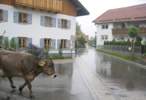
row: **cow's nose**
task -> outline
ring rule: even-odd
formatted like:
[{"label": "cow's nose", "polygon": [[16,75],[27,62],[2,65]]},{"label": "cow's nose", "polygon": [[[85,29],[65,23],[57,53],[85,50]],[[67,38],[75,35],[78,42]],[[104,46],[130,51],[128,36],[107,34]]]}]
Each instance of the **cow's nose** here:
[{"label": "cow's nose", "polygon": [[53,78],[56,78],[58,76],[55,74],[54,73]]}]

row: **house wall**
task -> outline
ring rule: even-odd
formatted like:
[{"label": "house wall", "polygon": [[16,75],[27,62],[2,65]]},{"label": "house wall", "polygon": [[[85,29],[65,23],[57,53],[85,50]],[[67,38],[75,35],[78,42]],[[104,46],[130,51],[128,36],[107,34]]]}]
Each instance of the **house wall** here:
[{"label": "house wall", "polygon": [[[97,29],[97,35],[96,33],[97,39],[96,37],[97,40],[96,41],[97,43],[95,44],[100,45],[104,45],[104,41],[112,41],[113,39],[112,33],[113,25],[112,23],[107,23],[108,27],[108,29],[102,29],[102,25],[104,24],[98,24],[96,25]],[[107,40],[103,40],[102,37],[103,35],[107,35],[108,37],[108,39]]]},{"label": "house wall", "polygon": [[[16,8],[12,6],[0,4],[0,9],[3,9],[8,11],[8,22],[6,22],[0,23],[0,33],[6,32],[5,36],[8,36],[9,38],[16,37],[27,37],[32,38],[32,43],[40,47],[40,39],[43,38],[47,38],[56,39],[56,43],[58,39],[64,39],[71,40],[71,37],[75,35],[76,25],[76,21],[75,17],[61,14],[55,14],[47,12],[39,11],[34,11],[31,9],[24,9]],[[47,16],[51,16],[57,19],[62,18],[65,19],[70,20],[71,22],[71,28],[69,29],[64,29],[58,28],[58,24],[57,23],[56,27],[45,27],[40,25],[40,16],[43,16],[41,15]],[[28,25],[22,24],[14,23],[14,17],[13,19],[14,13],[14,11],[18,11],[30,13],[32,14],[32,24],[26,24]],[[57,49],[57,45],[56,44],[56,49]],[[59,20],[55,20],[57,21]]]}]

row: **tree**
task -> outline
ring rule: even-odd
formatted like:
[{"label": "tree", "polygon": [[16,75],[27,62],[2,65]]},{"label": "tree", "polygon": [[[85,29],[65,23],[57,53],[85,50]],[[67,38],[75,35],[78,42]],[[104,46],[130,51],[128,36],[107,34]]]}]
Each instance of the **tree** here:
[{"label": "tree", "polygon": [[139,30],[137,27],[133,26],[128,29],[128,34],[131,39],[132,53],[132,57],[134,57],[134,51],[136,38],[138,34]]},{"label": "tree", "polygon": [[76,27],[76,40],[75,47],[78,48],[84,48],[86,43],[87,43],[85,34],[83,33],[79,24],[77,22]]},{"label": "tree", "polygon": [[89,45],[93,47],[97,46],[96,45],[96,38],[95,37],[91,37],[89,41]]}]

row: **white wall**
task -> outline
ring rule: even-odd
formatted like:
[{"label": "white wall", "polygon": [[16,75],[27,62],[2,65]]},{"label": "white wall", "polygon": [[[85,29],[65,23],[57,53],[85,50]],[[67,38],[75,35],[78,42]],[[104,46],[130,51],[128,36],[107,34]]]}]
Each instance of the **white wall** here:
[{"label": "white wall", "polygon": [[102,24],[98,24],[96,25],[97,31],[97,39],[96,37],[97,41],[96,39],[97,45],[103,45],[104,43],[104,39],[103,41],[101,36],[104,35],[108,35],[108,40],[106,41],[112,41],[113,39],[112,33],[113,25],[112,23],[107,23],[108,27],[108,29],[102,29]]},{"label": "white wall", "polygon": [[[30,9],[21,9],[15,8],[11,6],[5,5],[0,4],[0,9],[8,10],[8,22],[2,23],[0,23],[0,33],[2,33],[5,29],[6,31],[6,32],[5,36],[12,37],[27,37],[32,38],[32,43],[38,46],[40,46],[40,38],[44,38],[61,39],[71,39],[71,35],[75,35],[76,27],[76,19],[75,17],[66,15],[58,14],[49,13],[41,11],[33,11]],[[68,29],[52,28],[40,26],[40,16],[43,15],[52,16],[58,18],[63,18],[71,21],[71,27],[72,28]],[[14,23],[13,18],[14,11],[20,11],[30,13],[32,14],[32,24],[26,24],[28,25]]]}]

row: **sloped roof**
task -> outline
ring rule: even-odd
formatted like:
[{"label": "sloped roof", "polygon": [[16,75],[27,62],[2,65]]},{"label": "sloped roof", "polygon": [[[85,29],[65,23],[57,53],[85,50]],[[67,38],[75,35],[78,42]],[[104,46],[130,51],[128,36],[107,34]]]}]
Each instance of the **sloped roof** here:
[{"label": "sloped roof", "polygon": [[146,4],[143,4],[139,5],[127,7],[115,9],[112,9],[107,11],[93,21],[95,23],[102,23],[115,22],[130,21],[141,21],[146,20]]},{"label": "sloped roof", "polygon": [[79,16],[88,15],[89,13],[87,9],[81,4],[79,0],[70,0],[75,6],[77,10],[77,16]]}]

